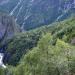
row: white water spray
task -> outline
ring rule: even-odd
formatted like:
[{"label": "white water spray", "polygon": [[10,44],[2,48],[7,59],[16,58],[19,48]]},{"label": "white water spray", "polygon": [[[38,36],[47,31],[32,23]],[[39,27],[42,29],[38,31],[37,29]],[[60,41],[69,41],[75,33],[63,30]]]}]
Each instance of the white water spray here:
[{"label": "white water spray", "polygon": [[2,53],[0,53],[0,67],[6,68],[6,67],[3,62],[3,60],[4,54]]}]

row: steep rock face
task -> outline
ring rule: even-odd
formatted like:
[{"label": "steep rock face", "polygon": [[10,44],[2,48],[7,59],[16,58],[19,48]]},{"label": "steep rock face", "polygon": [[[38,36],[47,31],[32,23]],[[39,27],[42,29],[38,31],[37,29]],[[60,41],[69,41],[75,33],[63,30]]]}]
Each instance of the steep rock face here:
[{"label": "steep rock face", "polygon": [[62,20],[66,18],[72,14],[73,13],[75,13],[75,0],[1,0],[0,7],[1,11],[3,7],[4,12],[5,11],[6,11],[15,17],[15,19],[19,25],[20,25],[22,30],[25,30],[23,29],[27,30],[32,28],[39,27],[39,26],[48,24],[53,22],[56,21]]},{"label": "steep rock face", "polygon": [[8,41],[7,40],[11,39],[14,35],[20,31],[17,25],[13,19],[13,18],[5,14],[1,13],[0,14],[0,44],[6,44],[4,43]]}]

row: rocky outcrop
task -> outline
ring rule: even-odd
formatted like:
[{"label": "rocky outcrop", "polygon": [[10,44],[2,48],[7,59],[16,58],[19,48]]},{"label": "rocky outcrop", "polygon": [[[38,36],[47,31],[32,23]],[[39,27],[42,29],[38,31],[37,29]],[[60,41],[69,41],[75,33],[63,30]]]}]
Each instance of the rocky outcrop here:
[{"label": "rocky outcrop", "polygon": [[20,31],[16,23],[13,18],[5,14],[1,13],[0,14],[0,44],[3,44],[7,42],[7,40],[11,39],[16,33],[20,32]]},{"label": "rocky outcrop", "polygon": [[75,45],[75,37],[71,39],[71,44],[74,45]]}]

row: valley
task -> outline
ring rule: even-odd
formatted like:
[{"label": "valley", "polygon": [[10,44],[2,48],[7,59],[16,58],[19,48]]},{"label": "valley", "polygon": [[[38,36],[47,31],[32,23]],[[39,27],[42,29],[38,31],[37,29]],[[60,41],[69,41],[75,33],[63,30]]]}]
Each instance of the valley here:
[{"label": "valley", "polygon": [[75,0],[0,0],[0,75],[75,75]]}]

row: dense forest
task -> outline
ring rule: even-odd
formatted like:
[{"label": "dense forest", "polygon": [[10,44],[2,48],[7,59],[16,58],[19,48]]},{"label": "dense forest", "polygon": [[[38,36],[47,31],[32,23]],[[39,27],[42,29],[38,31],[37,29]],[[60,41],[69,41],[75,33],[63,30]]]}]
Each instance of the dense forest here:
[{"label": "dense forest", "polygon": [[16,34],[7,44],[5,48],[5,52],[11,56],[9,58],[4,60],[4,63],[5,61],[7,67],[6,69],[0,68],[0,75],[75,75],[75,17],[71,17],[71,18],[64,20],[65,21],[56,22],[47,26],[43,26],[39,28],[38,28],[28,31],[21,33]]}]

